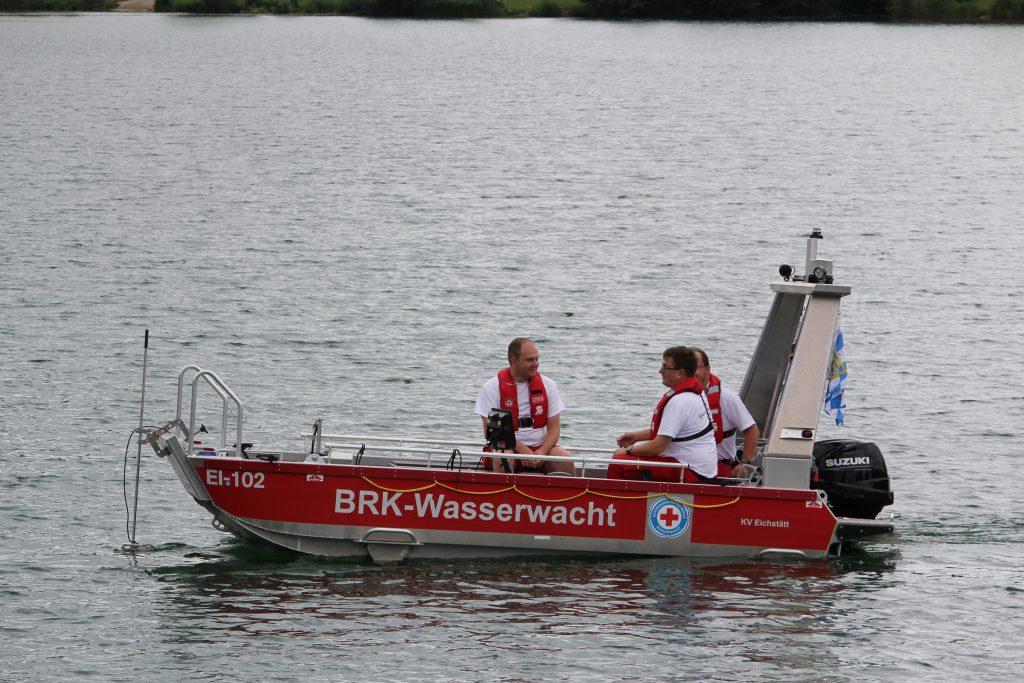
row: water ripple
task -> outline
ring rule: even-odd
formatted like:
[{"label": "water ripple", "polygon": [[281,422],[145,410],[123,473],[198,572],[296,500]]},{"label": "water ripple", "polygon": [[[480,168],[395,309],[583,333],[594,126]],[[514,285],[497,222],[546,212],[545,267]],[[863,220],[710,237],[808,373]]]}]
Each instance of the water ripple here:
[{"label": "water ripple", "polygon": [[[1020,631],[1024,502],[999,474],[1016,471],[1024,398],[1013,345],[1024,333],[1016,259],[1024,251],[1019,72],[1024,46],[1015,27],[527,22],[376,22],[347,17],[0,16],[4,180],[0,347],[0,510],[1,675],[16,680],[153,679],[396,680],[1000,680],[1024,665],[1014,634]],[[824,563],[729,563],[670,561],[434,563],[382,568],[249,548],[215,531],[162,460],[143,458],[138,539],[154,547],[129,554],[121,475],[126,439],[138,421],[142,329],[151,329],[145,421],[173,416],[177,368],[193,362],[218,371],[246,401],[246,432],[267,443],[296,445],[298,428],[323,415],[330,431],[393,430],[396,405],[410,434],[449,425],[454,439],[478,436],[471,401],[514,335],[533,335],[566,400],[564,439],[568,445],[610,444],[620,430],[647,421],[659,393],[660,350],[675,343],[703,344],[726,382],[739,383],[771,302],[765,280],[803,255],[800,237],[815,225],[825,230],[823,251],[855,293],[843,301],[851,379],[845,428],[821,424],[821,435],[875,439],[886,453],[896,492],[897,536]],[[215,400],[199,418],[217,425]]]}]

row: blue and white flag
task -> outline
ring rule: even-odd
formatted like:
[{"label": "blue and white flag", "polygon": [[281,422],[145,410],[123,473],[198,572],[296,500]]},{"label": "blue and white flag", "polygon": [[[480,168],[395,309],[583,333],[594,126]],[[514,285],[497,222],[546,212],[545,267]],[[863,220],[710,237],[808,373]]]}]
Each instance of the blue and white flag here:
[{"label": "blue and white flag", "polygon": [[842,426],[844,422],[844,410],[846,406],[844,393],[848,379],[847,365],[844,354],[844,339],[841,325],[837,325],[836,334],[832,356],[832,359],[824,405],[825,412],[834,418],[838,426]]}]

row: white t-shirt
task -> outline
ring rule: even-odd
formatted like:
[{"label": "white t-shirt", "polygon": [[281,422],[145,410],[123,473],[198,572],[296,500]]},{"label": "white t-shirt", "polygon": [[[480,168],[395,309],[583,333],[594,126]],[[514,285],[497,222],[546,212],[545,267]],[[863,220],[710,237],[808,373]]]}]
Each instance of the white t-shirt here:
[{"label": "white t-shirt", "polygon": [[[741,433],[753,425],[755,421],[745,406],[737,393],[720,385],[720,409],[724,431],[734,430]],[[736,458],[736,433],[731,436],[724,437],[722,442],[717,445],[718,459],[733,462]]]},{"label": "white t-shirt", "polygon": [[[657,435],[665,435],[674,438],[698,433],[709,425],[710,409],[703,393],[683,392],[672,397],[665,406]],[[662,454],[685,464],[702,476],[710,478],[717,476],[717,453],[713,430],[709,430],[706,434],[693,440],[678,442],[670,442]]]},{"label": "white t-shirt", "polygon": [[[475,406],[475,414],[486,418],[490,410],[500,408],[500,392],[498,379],[496,375],[490,378],[483,386],[480,391]],[[555,382],[545,376],[541,375],[547,397],[548,419],[555,417],[564,411],[564,405],[561,399]],[[520,427],[516,432],[516,441],[531,447],[535,447],[541,444],[546,436],[547,430],[546,426],[542,428],[534,428]],[[529,382],[517,383],[517,396],[519,417],[530,417],[530,405]]]}]

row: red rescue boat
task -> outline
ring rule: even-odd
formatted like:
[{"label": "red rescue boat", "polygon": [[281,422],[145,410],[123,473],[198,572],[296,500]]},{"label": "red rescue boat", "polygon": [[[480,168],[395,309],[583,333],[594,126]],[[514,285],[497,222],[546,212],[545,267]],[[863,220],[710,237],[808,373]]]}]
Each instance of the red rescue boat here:
[{"label": "red rescue boat", "polygon": [[[572,448],[575,476],[494,473],[480,469],[481,444],[424,438],[323,434],[318,420],[301,451],[255,449],[242,441],[242,402],[215,373],[190,365],[179,373],[177,417],[146,437],[158,455],[167,456],[188,493],[212,514],[215,526],[236,535],[315,555],[366,557],[381,563],[411,558],[459,558],[543,555],[580,556],[614,555],[719,557],[795,556],[812,558],[838,554],[846,541],[893,532],[892,521],[874,519],[892,497],[884,461],[874,444],[826,441],[816,444],[817,424],[833,362],[840,301],[851,289],[834,283],[831,262],[816,258],[820,231],[808,238],[806,273],[798,276],[790,266],[781,266],[782,281],[772,284],[775,298],[740,394],[764,434],[754,465],[737,478],[698,484],[608,480],[609,449]],[[194,444],[197,391],[213,390],[223,401],[219,447],[200,449]],[[228,448],[228,417],[236,414],[235,443]],[[184,388],[192,389],[187,425],[184,420]]]}]

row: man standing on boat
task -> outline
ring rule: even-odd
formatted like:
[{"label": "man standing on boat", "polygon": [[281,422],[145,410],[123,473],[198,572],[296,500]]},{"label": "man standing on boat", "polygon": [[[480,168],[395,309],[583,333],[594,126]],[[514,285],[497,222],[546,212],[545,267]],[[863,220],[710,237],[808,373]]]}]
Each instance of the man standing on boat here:
[{"label": "man standing on boat", "polygon": [[[751,463],[755,457],[760,433],[755,421],[748,411],[737,393],[723,386],[719,378],[712,374],[707,354],[701,349],[694,348],[698,361],[695,377],[701,382],[710,408],[715,427],[715,438],[717,445],[719,476],[731,477],[738,468],[741,463]],[[739,462],[737,461],[736,436],[738,430],[744,437],[743,454]]]},{"label": "man standing on boat", "polygon": [[[565,410],[555,382],[539,373],[539,349],[529,338],[520,337],[513,340],[508,347],[509,366],[487,381],[479,392],[474,412],[482,418],[486,437],[488,413],[494,409],[508,410],[512,413],[516,436],[515,454],[569,456],[569,452],[557,445],[560,434],[560,414]],[[563,462],[533,459],[510,459],[516,472],[524,468],[542,470],[546,473],[559,472],[574,474],[574,463],[567,461]],[[499,473],[501,458],[491,458],[490,468]]]},{"label": "man standing on boat", "polygon": [[613,459],[627,461],[645,460],[661,462],[683,463],[687,466],[680,473],[680,469],[643,465],[609,464],[607,475],[609,479],[651,479],[656,481],[697,483],[715,478],[718,472],[713,418],[700,382],[696,379],[697,355],[692,348],[677,346],[665,350],[660,371],[663,385],[671,388],[662,398],[655,410],[650,428],[622,434],[616,439],[620,448],[614,452]]}]

